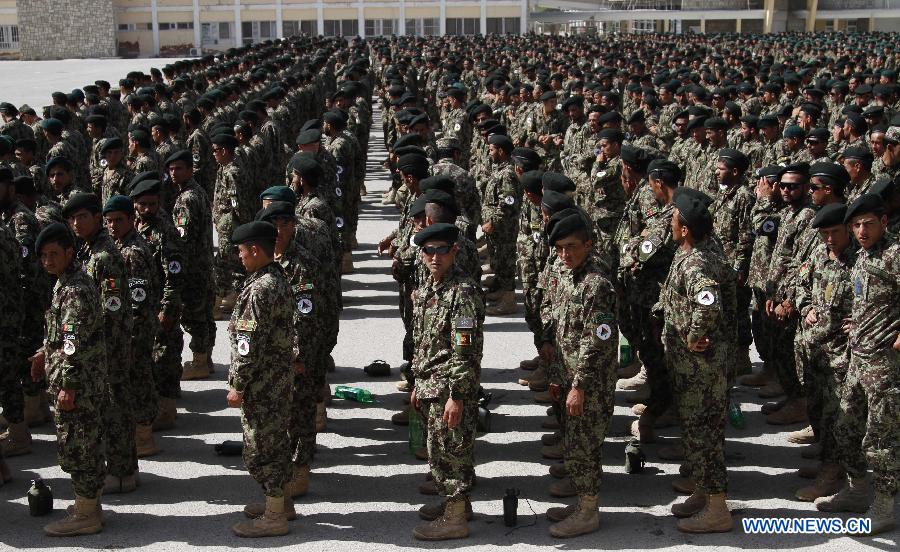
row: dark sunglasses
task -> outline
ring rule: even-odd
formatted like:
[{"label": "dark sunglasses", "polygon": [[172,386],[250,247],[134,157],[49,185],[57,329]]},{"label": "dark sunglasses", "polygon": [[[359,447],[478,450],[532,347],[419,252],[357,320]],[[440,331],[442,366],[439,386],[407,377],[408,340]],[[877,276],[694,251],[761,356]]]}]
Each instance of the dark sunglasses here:
[{"label": "dark sunglasses", "polygon": [[804,186],[804,183],[780,183],[780,186],[785,189],[792,191],[800,188]]},{"label": "dark sunglasses", "polygon": [[452,248],[452,245],[436,246],[430,246],[426,245],[421,248],[422,252],[426,255],[430,256],[447,254]]}]

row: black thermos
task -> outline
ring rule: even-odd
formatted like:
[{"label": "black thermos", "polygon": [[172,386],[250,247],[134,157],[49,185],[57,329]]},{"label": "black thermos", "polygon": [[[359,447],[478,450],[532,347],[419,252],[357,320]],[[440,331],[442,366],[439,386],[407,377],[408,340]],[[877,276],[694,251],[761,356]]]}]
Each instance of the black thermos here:
[{"label": "black thermos", "polygon": [[517,524],[517,519],[518,501],[517,497],[520,492],[516,489],[507,489],[503,501],[504,522],[507,527],[515,527]]}]

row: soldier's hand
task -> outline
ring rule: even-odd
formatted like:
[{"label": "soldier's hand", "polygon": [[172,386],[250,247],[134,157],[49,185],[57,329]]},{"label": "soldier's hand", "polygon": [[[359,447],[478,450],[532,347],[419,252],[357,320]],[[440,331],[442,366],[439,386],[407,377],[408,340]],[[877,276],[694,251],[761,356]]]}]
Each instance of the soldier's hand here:
[{"label": "soldier's hand", "polygon": [[30,374],[33,382],[38,382],[43,380],[46,378],[45,365],[45,354],[42,350],[37,352],[32,356],[27,359],[31,362],[31,367]]},{"label": "soldier's hand", "polygon": [[415,389],[414,388],[411,392],[410,397],[410,405],[414,410],[419,411],[420,411],[420,407],[419,402],[416,395]]},{"label": "soldier's hand", "polygon": [[766,300],[765,305],[765,311],[766,315],[770,317],[774,316],[775,312],[774,300]]},{"label": "soldier's hand", "polygon": [[807,326],[814,326],[817,322],[817,314],[815,308],[811,308],[808,312],[804,320]]},{"label": "soldier's hand", "polygon": [[242,393],[238,392],[232,388],[228,393],[226,399],[229,407],[237,408],[242,405]]},{"label": "soldier's hand", "polygon": [[782,303],[783,312],[784,312],[785,319],[789,319],[794,316],[795,310],[793,304],[790,300],[787,300]]},{"label": "soldier's hand", "polygon": [[[843,333],[849,334],[852,328],[852,323],[850,318],[845,318],[842,322],[841,328]],[[897,341],[895,341],[894,346],[895,350],[897,347]],[[898,335],[898,339],[900,339],[900,335]]]},{"label": "soldier's hand", "polygon": [[584,390],[572,387],[569,392],[566,399],[566,408],[568,416],[582,416],[584,408]]},{"label": "soldier's hand", "polygon": [[390,247],[392,240],[390,236],[383,239],[379,242],[378,249],[378,254],[380,255]]},{"label": "soldier's hand", "polygon": [[57,396],[57,403],[56,408],[63,411],[70,411],[75,410],[75,396],[76,392],[72,390],[61,389]]},{"label": "soldier's hand", "polygon": [[561,396],[561,386],[557,384],[549,384],[549,392],[552,398],[556,402],[558,402]]},{"label": "soldier's hand", "polygon": [[446,403],[443,414],[443,420],[447,425],[449,429],[453,429],[459,425],[462,419],[462,409],[463,401],[459,400],[454,400],[449,397]]},{"label": "soldier's hand", "polygon": [[900,350],[900,333],[898,333],[897,338],[896,338],[894,343],[893,344],[893,349],[896,350]]},{"label": "soldier's hand", "polygon": [[689,350],[693,352],[700,353],[705,352],[709,347],[711,343],[708,337],[703,336],[695,340],[688,340],[688,346]]},{"label": "soldier's hand", "polygon": [[304,362],[299,360],[295,360],[293,366],[293,370],[295,374],[300,375],[304,374],[305,372],[305,364]]},{"label": "soldier's hand", "polygon": [[493,232],[493,226],[491,222],[486,223],[482,225],[482,230],[485,234],[489,234]]}]

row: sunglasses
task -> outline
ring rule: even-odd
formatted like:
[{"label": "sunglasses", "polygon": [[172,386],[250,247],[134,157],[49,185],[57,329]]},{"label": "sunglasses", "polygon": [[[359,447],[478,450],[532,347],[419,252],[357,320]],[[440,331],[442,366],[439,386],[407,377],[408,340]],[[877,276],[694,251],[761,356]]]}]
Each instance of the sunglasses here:
[{"label": "sunglasses", "polygon": [[825,188],[829,186],[825,185],[819,185],[810,183],[809,186],[810,192],[815,191],[817,191]]},{"label": "sunglasses", "polygon": [[800,188],[804,186],[804,183],[781,183],[780,186],[785,189],[792,191],[793,191]]},{"label": "sunglasses", "polygon": [[424,254],[429,256],[440,255],[445,255],[452,249],[452,245],[436,246],[432,246],[426,245],[421,248],[421,250]]}]

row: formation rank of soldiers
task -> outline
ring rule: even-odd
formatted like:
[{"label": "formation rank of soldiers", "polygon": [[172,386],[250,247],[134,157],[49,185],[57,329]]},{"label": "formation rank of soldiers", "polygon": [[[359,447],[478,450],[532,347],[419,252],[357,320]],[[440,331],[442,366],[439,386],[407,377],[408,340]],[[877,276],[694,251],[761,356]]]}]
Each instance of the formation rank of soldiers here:
[{"label": "formation rank of soldiers", "polygon": [[[245,464],[264,490],[265,502],[248,505],[233,532],[241,536],[283,535],[296,515],[292,500],[306,493],[317,431],[325,426],[326,377],[338,329],[341,273],[350,272],[374,96],[383,103],[384,136],[393,183],[383,200],[401,209],[399,228],[380,242],[379,252],[391,255],[405,329],[402,389],[424,422],[430,474],[419,490],[442,498],[421,508],[416,538],[438,540],[468,537],[484,317],[518,313],[515,286],[518,278],[535,350],[520,381],[551,407],[541,454],[554,460],[550,493],[576,502],[547,512],[553,537],[572,537],[597,531],[602,444],[610,426],[617,388],[634,403],[633,435],[651,443],[656,428],[680,425],[681,445],[659,449],[660,458],[683,462],[673,490],[689,496],[671,507],[679,530],[697,533],[731,531],[723,437],[732,385],[759,386],[768,424],[809,424],[785,436],[818,463],[798,472],[813,481],[795,494],[825,512],[863,512],[875,534],[893,528],[900,459],[900,258],[900,130],[896,34],[665,35],[382,38],[362,40],[291,38],[126,76],[116,92],[102,80],[68,94],[57,93],[41,118],[30,108],[1,104],[0,193],[3,294],[2,403],[8,429],[2,438],[5,455],[30,453],[29,426],[46,422],[53,403],[61,467],[72,476],[76,505],[44,530],[59,537],[101,531],[100,494],[135,490],[139,458],[158,452],[151,432],[174,427],[180,380],[208,377],[216,318],[231,312],[228,404],[242,409]],[[637,362],[619,366],[620,333],[636,352]],[[189,334],[192,360],[180,366],[184,330]],[[751,343],[763,360],[763,371],[751,373]],[[410,422],[407,410],[394,416],[397,425]]]}]

